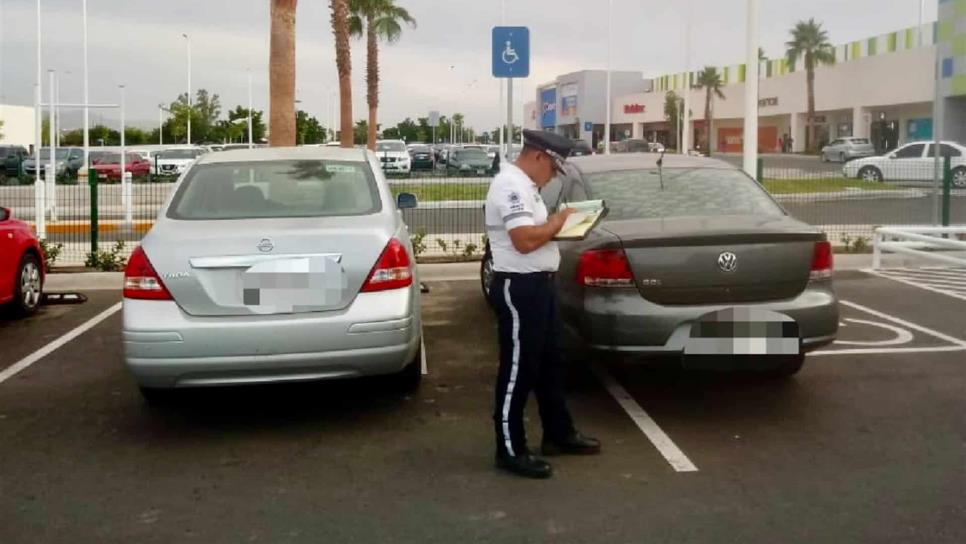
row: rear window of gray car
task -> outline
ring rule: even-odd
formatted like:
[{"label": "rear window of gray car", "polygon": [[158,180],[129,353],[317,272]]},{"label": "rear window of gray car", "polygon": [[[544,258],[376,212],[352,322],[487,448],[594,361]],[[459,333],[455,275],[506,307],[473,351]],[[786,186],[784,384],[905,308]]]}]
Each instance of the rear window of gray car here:
[{"label": "rear window of gray car", "polygon": [[365,162],[311,161],[277,161],[234,163],[218,163],[195,166],[183,181],[172,201],[167,217],[180,220],[208,220],[348,216],[373,214],[381,210],[381,203],[374,176]]},{"label": "rear window of gray car", "polygon": [[695,216],[755,215],[760,216],[783,216],[784,212],[755,181],[736,170],[712,168],[668,168],[663,170],[663,188],[658,169],[605,172],[585,175],[593,198],[605,200],[609,209],[608,220],[648,219]]}]

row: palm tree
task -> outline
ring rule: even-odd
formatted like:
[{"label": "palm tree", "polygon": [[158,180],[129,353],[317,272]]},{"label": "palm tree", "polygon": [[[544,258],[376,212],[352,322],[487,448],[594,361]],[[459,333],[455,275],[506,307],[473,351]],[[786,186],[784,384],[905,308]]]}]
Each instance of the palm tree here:
[{"label": "palm tree", "polygon": [[349,22],[349,29],[352,36],[361,37],[365,34],[367,45],[367,100],[369,112],[367,144],[370,150],[375,149],[378,124],[377,119],[379,82],[378,40],[382,39],[391,44],[397,42],[401,35],[403,22],[415,27],[415,21],[406,9],[395,5],[395,0],[349,0],[351,15]]},{"label": "palm tree", "polygon": [[269,145],[274,146],[295,146],[295,28],[297,0],[271,0],[271,25],[269,70],[270,88],[270,126]]},{"label": "palm tree", "polygon": [[792,39],[786,43],[787,59],[790,64],[795,64],[799,58],[804,58],[807,86],[807,117],[806,150],[813,153],[816,139],[814,122],[815,110],[814,71],[816,67],[824,64],[830,65],[835,63],[835,52],[834,47],[829,41],[827,32],[822,28],[822,24],[816,22],[813,18],[806,21],[799,21],[791,31]]},{"label": "palm tree", "polygon": [[674,145],[676,150],[680,148],[680,140],[681,134],[678,126],[681,110],[680,97],[673,91],[668,91],[665,96],[664,113],[665,119],[675,133]]},{"label": "palm tree", "polygon": [[711,154],[711,126],[713,114],[712,111],[712,103],[715,95],[720,99],[726,99],[721,89],[724,85],[721,75],[715,67],[705,67],[698,77],[696,87],[706,89],[705,110],[705,137],[706,151],[709,157]]},{"label": "palm tree", "polygon": [[332,14],[331,21],[335,38],[337,71],[339,75],[340,103],[340,139],[341,147],[349,148],[353,147],[352,93],[351,82],[351,59],[349,45],[349,11],[348,0],[330,0],[330,6]]}]

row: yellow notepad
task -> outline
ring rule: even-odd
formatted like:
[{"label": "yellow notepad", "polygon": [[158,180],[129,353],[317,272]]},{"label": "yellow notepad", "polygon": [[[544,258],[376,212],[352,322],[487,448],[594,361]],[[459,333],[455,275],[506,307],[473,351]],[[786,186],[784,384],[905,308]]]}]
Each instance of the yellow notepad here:
[{"label": "yellow notepad", "polygon": [[561,230],[554,239],[559,240],[574,241],[584,239],[590,231],[594,229],[607,214],[607,208],[604,200],[590,200],[579,202],[565,202],[560,205],[560,209],[571,208],[576,210],[567,220]]}]

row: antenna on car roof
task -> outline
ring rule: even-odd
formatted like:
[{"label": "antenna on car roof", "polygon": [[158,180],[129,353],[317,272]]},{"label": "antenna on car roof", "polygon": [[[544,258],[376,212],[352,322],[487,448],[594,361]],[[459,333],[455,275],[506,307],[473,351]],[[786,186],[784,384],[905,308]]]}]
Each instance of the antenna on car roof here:
[{"label": "antenna on car roof", "polygon": [[661,152],[658,160],[657,161],[657,165],[659,173],[660,184],[662,192],[664,190],[663,175],[663,162],[664,156],[666,152],[666,147]]}]

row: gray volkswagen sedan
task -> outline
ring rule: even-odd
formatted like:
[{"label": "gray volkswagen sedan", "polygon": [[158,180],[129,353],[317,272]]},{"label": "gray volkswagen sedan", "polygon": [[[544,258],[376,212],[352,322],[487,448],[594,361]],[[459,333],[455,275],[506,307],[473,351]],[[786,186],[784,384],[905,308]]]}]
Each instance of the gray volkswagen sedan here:
[{"label": "gray volkswagen sedan", "polygon": [[415,197],[403,194],[394,202],[375,155],[364,150],[306,147],[229,151],[202,156],[182,176],[151,229],[129,261],[124,277],[123,336],[126,364],[149,402],[172,388],[299,381],[395,374],[400,386],[414,388],[421,378],[421,331],[419,293],[414,256],[407,229],[397,208],[415,206]]},{"label": "gray volkswagen sedan", "polygon": [[[670,156],[640,155],[599,155],[571,159],[566,171],[541,191],[549,208],[587,199],[604,199],[609,209],[608,217],[582,241],[560,242],[562,260],[556,282],[569,353],[585,353],[580,347],[642,361],[653,355],[680,355],[685,366],[754,370],[788,376],[801,370],[806,353],[835,341],[840,317],[832,279],[833,258],[831,246],[823,232],[790,217],[750,176],[725,163],[707,158]],[[481,267],[482,290],[488,291],[492,262],[488,249]]]}]

